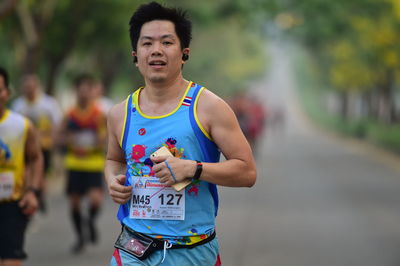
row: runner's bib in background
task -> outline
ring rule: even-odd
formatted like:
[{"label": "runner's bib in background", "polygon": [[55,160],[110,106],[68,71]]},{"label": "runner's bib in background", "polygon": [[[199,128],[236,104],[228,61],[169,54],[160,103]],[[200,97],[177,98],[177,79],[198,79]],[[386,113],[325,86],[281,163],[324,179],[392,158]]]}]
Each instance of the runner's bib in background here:
[{"label": "runner's bib in background", "polygon": [[146,177],[133,176],[131,182],[133,189],[130,206],[130,213],[129,217],[132,219],[143,219],[166,220],[184,220],[185,216],[185,190],[178,192],[171,187],[167,187],[160,183],[158,179],[153,177]]},{"label": "runner's bib in background", "polygon": [[14,189],[14,176],[13,172],[0,172],[0,200],[7,199],[8,199],[12,196]]}]

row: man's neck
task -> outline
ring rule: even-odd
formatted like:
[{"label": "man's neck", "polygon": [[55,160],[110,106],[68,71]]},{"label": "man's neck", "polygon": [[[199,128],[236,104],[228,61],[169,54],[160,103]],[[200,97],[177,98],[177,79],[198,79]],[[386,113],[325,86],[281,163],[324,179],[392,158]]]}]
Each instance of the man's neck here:
[{"label": "man's neck", "polygon": [[79,109],[84,110],[88,108],[89,107],[91,102],[90,101],[82,100],[77,100],[77,105]]},{"label": "man's neck", "polygon": [[146,99],[147,100],[154,103],[160,103],[167,102],[181,97],[183,92],[186,88],[189,82],[181,76],[176,79],[169,82],[156,83],[152,82],[147,82],[144,91],[142,92]]},{"label": "man's neck", "polygon": [[161,83],[156,84],[147,82],[145,88],[141,92],[139,96],[139,103],[141,111],[147,115],[152,116],[158,116],[167,114],[173,111],[176,107],[185,92],[189,82],[181,77],[173,82],[160,84]]},{"label": "man's neck", "polygon": [[37,92],[31,95],[26,95],[25,97],[28,102],[31,103],[35,102],[40,96],[41,94],[41,92]]}]

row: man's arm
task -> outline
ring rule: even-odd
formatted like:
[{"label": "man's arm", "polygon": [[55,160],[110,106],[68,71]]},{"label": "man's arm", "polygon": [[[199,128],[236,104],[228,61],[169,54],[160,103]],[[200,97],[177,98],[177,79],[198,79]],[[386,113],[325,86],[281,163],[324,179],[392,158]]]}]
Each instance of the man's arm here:
[{"label": "man's arm", "polygon": [[[242,132],[236,117],[230,107],[219,97],[205,89],[199,97],[197,108],[197,114],[200,122],[224,155],[227,161],[215,163],[203,163],[203,170],[199,179],[218,185],[233,187],[250,187],[254,185],[256,180],[256,167],[250,146]],[[160,182],[170,185],[174,184],[169,170],[164,162],[167,161],[178,182],[191,177],[195,174],[196,168],[196,162],[191,160],[184,160],[172,157],[166,157],[160,156],[152,159],[156,164],[153,168],[158,178],[160,178]]]},{"label": "man's arm", "polygon": [[106,150],[106,147],[104,143],[107,141],[107,123],[106,114],[102,113],[102,115],[98,118],[99,120],[99,122],[98,122],[100,126],[98,130],[97,143],[97,148],[102,150]]},{"label": "man's arm", "polygon": [[61,149],[64,149],[69,142],[69,136],[67,133],[67,125],[68,121],[66,116],[62,118],[62,119],[58,126],[56,127],[55,132],[55,142],[57,147]]},{"label": "man's arm", "polygon": [[203,170],[200,179],[212,183],[224,186],[237,187],[250,187],[254,185],[256,180],[256,167],[250,146],[247,141],[241,130],[238,122],[234,113],[226,102],[208,90],[204,90],[200,96],[197,107],[197,112],[200,122],[207,128],[205,128],[221,151],[225,157],[226,161],[215,163],[203,163]]},{"label": "man's arm", "polygon": [[42,153],[40,148],[39,139],[36,131],[31,122],[29,122],[26,142],[25,145],[26,182],[26,190],[24,195],[19,204],[19,205],[23,210],[23,214],[30,215],[34,214],[38,207],[38,200],[36,197],[35,192],[39,190],[40,186],[43,176],[43,160]]},{"label": "man's arm", "polygon": [[114,202],[121,204],[126,203],[130,198],[132,194],[132,186],[125,186],[126,176],[125,177],[126,169],[126,163],[123,151],[120,146],[119,142],[122,132],[124,117],[125,101],[116,105],[109,112],[107,121],[108,141],[108,145],[105,166],[105,177],[107,184],[109,193]]}]

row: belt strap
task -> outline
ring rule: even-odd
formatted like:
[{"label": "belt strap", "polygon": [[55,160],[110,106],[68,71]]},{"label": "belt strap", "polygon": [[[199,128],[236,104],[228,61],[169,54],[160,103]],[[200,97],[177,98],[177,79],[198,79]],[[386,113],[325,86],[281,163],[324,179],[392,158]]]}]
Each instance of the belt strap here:
[{"label": "belt strap", "polygon": [[[140,233],[124,225],[123,226],[123,231],[124,229],[128,231],[129,231],[134,234],[135,234],[149,238],[153,240],[152,247],[154,249],[159,250],[163,250],[164,248],[165,240],[154,238],[145,234]],[[177,249],[186,248],[190,249],[200,245],[202,245],[211,241],[216,237],[216,232],[214,231],[210,236],[203,240],[191,245],[172,244],[172,246],[168,248],[171,249]]]}]

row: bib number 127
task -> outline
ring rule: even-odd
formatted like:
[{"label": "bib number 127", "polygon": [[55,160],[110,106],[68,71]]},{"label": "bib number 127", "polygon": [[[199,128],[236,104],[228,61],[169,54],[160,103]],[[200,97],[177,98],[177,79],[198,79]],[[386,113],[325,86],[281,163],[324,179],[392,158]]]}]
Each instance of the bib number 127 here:
[{"label": "bib number 127", "polygon": [[182,197],[182,194],[160,194],[158,197],[160,200],[161,205],[179,205],[180,201]]}]

